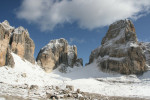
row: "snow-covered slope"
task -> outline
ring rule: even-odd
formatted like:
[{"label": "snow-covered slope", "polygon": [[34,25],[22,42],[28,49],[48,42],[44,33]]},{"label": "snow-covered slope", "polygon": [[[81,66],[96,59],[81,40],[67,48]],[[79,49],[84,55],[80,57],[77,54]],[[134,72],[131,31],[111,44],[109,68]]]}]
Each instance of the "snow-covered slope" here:
[{"label": "snow-covered slope", "polygon": [[[23,61],[20,57],[12,53],[13,56],[15,60],[15,64],[16,64],[14,68],[12,68],[5,66],[0,68],[0,94],[5,95],[9,94],[10,96],[11,94],[16,95],[14,94],[21,96],[27,96],[27,93],[22,91],[20,95],[15,91],[20,91],[8,86],[13,85],[18,85],[18,86],[26,84],[31,85],[37,85],[42,88],[42,87],[54,85],[52,86],[58,86],[61,88],[65,87],[67,85],[73,85],[75,89],[75,90],[79,88],[80,90],[85,92],[96,93],[108,96],[121,96],[140,97],[149,98],[150,100],[150,93],[149,95],[150,89],[150,73],[149,71],[139,77],[135,76],[136,75],[124,76],[119,74],[107,73],[100,72],[99,68],[98,68],[95,60],[94,63],[93,63],[85,67],[76,67],[72,68],[68,67],[67,72],[68,73],[62,73],[58,71],[59,67],[51,73],[45,73],[39,66],[35,64],[35,65],[32,64],[27,61]],[[43,89],[40,93],[43,95],[44,91]]]}]

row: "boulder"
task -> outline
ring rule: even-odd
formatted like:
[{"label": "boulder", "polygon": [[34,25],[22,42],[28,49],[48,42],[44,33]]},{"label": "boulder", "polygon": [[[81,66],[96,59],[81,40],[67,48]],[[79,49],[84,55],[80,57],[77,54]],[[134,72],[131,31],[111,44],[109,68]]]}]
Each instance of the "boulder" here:
[{"label": "boulder", "polygon": [[74,91],[74,86],[70,85],[66,85],[66,89],[68,89],[70,91]]},{"label": "boulder", "polygon": [[60,65],[63,65],[64,68],[62,69],[66,69],[67,66],[73,67],[75,65],[77,58],[77,50],[76,46],[72,46],[68,45],[68,44],[67,40],[66,40],[62,38],[61,39],[51,40],[46,46],[41,49],[38,55],[36,60],[38,64],[39,65],[47,72],[51,72],[52,70],[56,68]]},{"label": "boulder", "polygon": [[23,59],[25,59],[34,64],[35,62],[34,57],[34,53],[35,45],[33,41],[30,37],[28,31],[26,30],[22,27],[17,27],[19,28],[16,28],[13,32],[10,42],[10,44],[12,52],[13,52],[19,56]]},{"label": "boulder", "polygon": [[31,85],[30,88],[30,90],[37,90],[39,88],[38,85]]},{"label": "boulder", "polygon": [[77,93],[81,93],[80,89],[77,89],[76,93],[77,91]]},{"label": "boulder", "polygon": [[14,29],[14,27],[11,27],[8,22],[8,21],[5,20],[3,23],[0,23],[0,66],[10,65],[12,68],[14,65],[14,61],[12,57],[11,53],[9,49],[11,49],[9,47],[9,43],[11,35],[11,33]]},{"label": "boulder", "polygon": [[135,29],[133,23],[129,20],[120,20],[110,25],[109,29],[106,35],[103,39],[100,47],[93,51],[91,54],[89,63],[91,63],[94,61],[92,60],[98,58],[97,62],[100,67],[101,70],[104,71],[110,71],[117,72],[123,74],[140,74],[147,70],[146,64],[146,60],[143,51],[139,45],[136,34]]}]

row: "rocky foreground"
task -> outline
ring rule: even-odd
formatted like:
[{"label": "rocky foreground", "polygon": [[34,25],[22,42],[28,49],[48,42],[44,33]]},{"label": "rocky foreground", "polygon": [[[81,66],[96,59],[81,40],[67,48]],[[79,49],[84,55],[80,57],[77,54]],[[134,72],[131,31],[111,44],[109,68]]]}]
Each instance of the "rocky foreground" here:
[{"label": "rocky foreground", "polygon": [[[63,89],[57,86],[50,86],[40,87],[36,85],[34,85],[28,86],[27,84],[21,85],[8,85],[7,83],[7,88],[4,88],[8,90],[7,93],[8,95],[0,95],[0,100],[3,98],[5,100],[149,100],[149,99],[137,97],[124,97],[110,96],[106,96],[94,93],[92,93],[80,91],[80,89],[78,89],[75,91],[73,86],[68,85],[64,88]],[[5,89],[2,87],[5,87],[6,83],[4,83],[0,82],[1,89]],[[14,91],[13,92],[13,93],[10,92]],[[10,93],[12,95],[9,95]],[[17,97],[16,95],[17,93]]]},{"label": "rocky foreground", "polygon": [[149,90],[150,92],[150,82],[149,71],[142,75],[143,76],[138,77],[135,75],[124,75],[109,73],[104,73],[100,71],[96,63],[91,64],[85,67],[81,67],[67,68],[67,73],[62,73],[59,71],[59,67],[56,69],[51,73],[45,73],[45,71],[41,69],[41,67],[37,65],[32,64],[26,60],[24,61],[17,55],[13,53],[12,54],[13,58],[15,58],[15,67],[13,68],[7,67],[9,66],[0,67],[0,92],[1,96],[4,96],[9,98],[7,100],[12,97],[13,98],[22,98],[22,100],[27,99],[33,99],[33,100],[37,99],[46,100],[46,99],[55,97],[56,98],[62,98],[75,99],[79,100],[79,96],[81,100],[84,98],[89,98],[86,100],[89,100],[93,98],[97,98],[99,99],[104,98],[104,100],[108,98],[112,99],[113,98],[118,99],[123,98],[123,100],[129,100],[129,98],[133,99],[133,98],[137,99],[138,98],[140,100],[140,98],[145,99],[150,99]]}]

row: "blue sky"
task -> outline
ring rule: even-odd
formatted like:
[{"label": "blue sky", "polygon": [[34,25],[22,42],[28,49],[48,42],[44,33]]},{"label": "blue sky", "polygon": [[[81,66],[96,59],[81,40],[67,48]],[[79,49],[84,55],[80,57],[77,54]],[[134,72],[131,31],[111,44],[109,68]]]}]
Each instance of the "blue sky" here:
[{"label": "blue sky", "polygon": [[[71,1],[66,0],[62,0],[62,2],[59,0],[45,0],[1,0],[0,9],[0,23],[7,19],[11,25],[16,27],[21,26],[25,27],[29,32],[31,37],[35,43],[36,48],[35,49],[35,59],[41,47],[46,45],[51,39],[66,38],[71,45],[76,45],[78,49],[78,56],[84,59],[84,63],[88,63],[90,52],[97,47],[100,46],[102,38],[104,37],[108,29],[108,25],[112,23],[117,20],[128,18],[132,20],[135,26],[137,35],[139,41],[146,41],[146,42],[150,41],[150,13],[149,15],[150,9],[150,0],[128,0],[124,3],[123,0],[117,0],[120,2],[116,2],[116,0],[113,0],[108,3],[106,1],[108,0],[69,0]],[[118,6],[113,5],[115,2]],[[110,6],[109,8],[106,6]]]}]

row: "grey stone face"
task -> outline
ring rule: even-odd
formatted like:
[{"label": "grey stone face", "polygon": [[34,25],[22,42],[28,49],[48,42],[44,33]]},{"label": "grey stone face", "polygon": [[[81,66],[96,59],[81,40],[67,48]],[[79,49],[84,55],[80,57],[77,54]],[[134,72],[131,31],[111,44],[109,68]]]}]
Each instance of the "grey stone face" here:
[{"label": "grey stone face", "polygon": [[150,43],[148,42],[140,42],[139,44],[142,49],[144,54],[146,58],[146,64],[150,66]]},{"label": "grey stone face", "polygon": [[13,68],[15,64],[13,56],[11,54],[10,48],[8,48],[6,56],[6,65],[12,67]]},{"label": "grey stone face", "polygon": [[89,63],[92,63],[94,59],[98,59],[98,61],[97,62],[102,71],[108,71],[106,72],[112,71],[117,72],[123,74],[140,74],[147,70],[146,63],[145,55],[143,53],[143,51],[139,45],[138,41],[137,40],[135,29],[133,23],[129,20],[120,20],[110,25],[109,29],[102,41],[101,46],[93,51],[91,52]]}]

